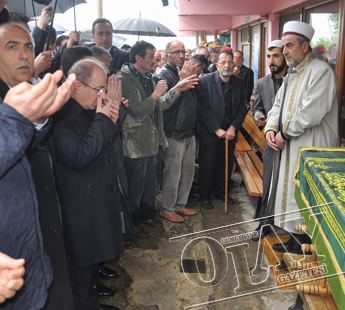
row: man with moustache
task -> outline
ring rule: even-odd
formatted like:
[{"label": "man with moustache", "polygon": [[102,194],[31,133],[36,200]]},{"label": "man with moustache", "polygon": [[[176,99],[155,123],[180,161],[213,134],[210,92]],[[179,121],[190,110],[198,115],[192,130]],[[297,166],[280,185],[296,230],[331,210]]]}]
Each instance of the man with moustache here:
[{"label": "man with moustache", "polygon": [[[287,65],[283,53],[283,48],[281,40],[275,40],[269,43],[267,54],[267,62],[272,73],[258,80],[255,95],[255,103],[253,113],[255,121],[258,127],[262,129],[267,124],[267,115],[273,106],[276,94],[283,83],[283,78],[286,74],[287,70]],[[261,218],[260,223],[256,230],[257,234],[253,234],[252,240],[257,241],[264,237],[270,230],[269,226],[262,226],[265,224],[273,224],[273,219],[265,218],[267,216],[272,214],[274,210],[266,210],[267,206],[267,201],[270,185],[273,159],[274,157],[275,151],[268,146],[267,141],[263,157],[263,196],[259,198],[255,218]]]},{"label": "man with moustache", "polygon": [[[49,130],[50,126],[43,126],[43,129],[39,133],[44,132],[44,134],[37,143],[26,150],[26,155],[31,167],[32,178],[35,185],[35,192],[38,202],[40,225],[42,232],[44,249],[50,260],[54,273],[54,281],[49,287],[47,301],[44,297],[45,304],[43,310],[54,309],[59,306],[70,310],[74,309],[71,286],[68,280],[68,272],[66,255],[61,226],[62,219],[60,217],[61,211],[56,189],[53,173],[54,155],[53,149],[49,147],[49,142],[51,142]],[[9,24],[1,26],[0,34],[0,97],[2,101],[10,90],[22,82],[28,82],[33,74],[34,70],[34,48],[33,39],[25,28],[18,24]],[[29,278],[32,278],[32,265],[29,272]],[[32,262],[27,262],[30,266]]]},{"label": "man with moustache", "polygon": [[[302,22],[291,21],[284,24],[282,37],[283,53],[289,67],[289,73],[277,93],[274,105],[268,114],[267,123],[265,129],[266,142],[275,152],[271,180],[271,187],[268,199],[268,210],[274,209],[274,224],[284,229],[292,235],[288,243],[272,245],[274,250],[280,252],[286,252],[301,253],[301,243],[311,242],[307,235],[302,232],[295,232],[295,225],[302,225],[303,221],[295,199],[295,186],[292,182],[298,157],[298,150],[299,146],[310,147],[335,147],[339,145],[337,85],[334,73],[330,66],[313,55],[310,43],[315,31],[310,25]],[[283,260],[276,265],[282,268],[287,268]]]},{"label": "man with moustache", "polygon": [[[210,104],[211,111],[216,120],[216,126],[210,130],[207,123],[203,121],[199,121],[199,138],[200,142],[199,165],[199,180],[200,198],[201,206],[208,209],[214,208],[209,198],[210,186],[214,176],[215,181],[215,198],[219,199],[225,202],[225,195],[229,194],[225,190],[225,139],[228,140],[228,146],[229,162],[228,173],[232,171],[233,156],[238,135],[238,130],[240,130],[246,114],[244,99],[244,83],[242,79],[232,74],[233,60],[233,55],[229,50],[224,50],[218,54],[216,66],[218,70],[214,72],[201,77],[201,82],[207,90],[208,94],[206,99]],[[233,200],[229,195],[228,203],[233,204]]]},{"label": "man with moustache", "polygon": [[[188,201],[188,198],[194,176],[195,162],[195,139],[197,120],[198,116],[202,117],[206,123],[210,113],[206,105],[202,100],[198,101],[199,84],[194,89],[190,89],[182,92],[177,103],[164,112],[164,129],[169,145],[163,154],[163,160],[164,164],[162,188],[162,202],[160,214],[163,218],[173,222],[182,222],[185,220],[179,215],[195,215],[197,211],[185,207]],[[166,51],[168,55],[168,59],[161,70],[154,75],[155,81],[167,81],[169,89],[177,86],[180,79],[195,75],[196,69],[193,61],[185,62],[185,57],[186,51],[183,43],[179,41],[172,41],[167,44]],[[212,125],[214,127],[215,119]]]},{"label": "man with moustache", "polygon": [[163,129],[163,112],[176,104],[181,96],[182,92],[192,87],[197,83],[198,79],[194,78],[187,78],[181,81],[168,91],[167,81],[162,80],[156,84],[149,72],[155,63],[155,48],[152,44],[145,41],[138,41],[132,47],[130,53],[130,64],[124,64],[118,75],[122,83],[124,97],[130,101],[127,110],[127,116],[123,125],[123,141],[124,159],[128,182],[128,200],[138,237],[147,237],[148,233],[138,222],[142,222],[153,227],[163,226],[161,222],[153,219],[154,206],[160,187],[162,163],[161,151],[167,148],[170,149],[171,145],[167,143],[166,135]]}]

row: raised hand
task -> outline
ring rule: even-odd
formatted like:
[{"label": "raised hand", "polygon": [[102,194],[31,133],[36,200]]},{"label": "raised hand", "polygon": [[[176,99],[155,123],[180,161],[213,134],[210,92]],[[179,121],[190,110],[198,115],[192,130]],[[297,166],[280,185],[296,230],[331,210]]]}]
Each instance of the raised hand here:
[{"label": "raised hand", "polygon": [[120,103],[122,100],[123,99],[122,94],[122,83],[114,73],[113,75],[108,78],[108,86],[107,97],[110,99]]},{"label": "raised hand", "polygon": [[120,102],[117,102],[107,97],[107,95],[103,92],[102,94],[98,96],[97,103],[96,113],[102,113],[109,117],[115,124],[117,120],[119,115],[119,108]]},{"label": "raised hand", "polygon": [[52,53],[51,51],[41,52],[35,59],[34,64],[34,72],[33,77],[37,79],[39,74],[43,72],[47,69],[51,67],[51,64],[53,60]]},{"label": "raised hand", "polygon": [[193,75],[197,75],[197,71],[194,62],[191,60],[187,61],[185,61],[183,66],[181,70],[177,66],[177,69],[179,76],[181,80],[189,77]]},{"label": "raised hand", "polygon": [[38,124],[40,124],[44,122],[46,118],[53,114],[60,109],[66,103],[69,98],[72,86],[76,78],[74,74],[69,76],[65,83],[58,90],[57,83],[62,77],[63,72],[58,70],[53,75],[48,73],[38,84],[34,86],[24,82],[10,89],[4,99],[4,102],[13,108],[19,113],[32,122]]},{"label": "raised hand", "polygon": [[199,78],[196,76],[198,75],[193,75],[180,81],[174,88],[174,89],[178,94],[181,92],[195,87],[195,85],[197,85],[199,81]]},{"label": "raised hand", "polygon": [[168,86],[166,81],[164,80],[160,80],[157,84],[154,92],[152,93],[151,97],[155,99],[155,100],[159,100],[160,97],[168,90]]}]

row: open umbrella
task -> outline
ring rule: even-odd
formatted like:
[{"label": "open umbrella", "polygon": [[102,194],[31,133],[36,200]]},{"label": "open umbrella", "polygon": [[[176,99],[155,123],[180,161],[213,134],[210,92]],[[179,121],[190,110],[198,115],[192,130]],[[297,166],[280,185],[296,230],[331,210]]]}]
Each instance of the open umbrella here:
[{"label": "open umbrella", "polygon": [[[37,12],[39,14],[45,6],[50,4],[54,0],[10,0],[6,6],[9,10],[22,13],[30,17],[34,17],[37,16]],[[63,13],[74,6],[80,4],[87,2],[84,0],[57,0],[56,13]],[[34,3],[34,10],[33,7],[33,1]]]},{"label": "open umbrella", "polygon": [[162,24],[158,22],[152,20],[141,18],[132,18],[130,19],[123,19],[113,23],[113,31],[114,33],[134,35],[138,35],[138,41],[140,35],[145,36],[155,36],[168,37],[172,37],[176,36],[171,30]]}]

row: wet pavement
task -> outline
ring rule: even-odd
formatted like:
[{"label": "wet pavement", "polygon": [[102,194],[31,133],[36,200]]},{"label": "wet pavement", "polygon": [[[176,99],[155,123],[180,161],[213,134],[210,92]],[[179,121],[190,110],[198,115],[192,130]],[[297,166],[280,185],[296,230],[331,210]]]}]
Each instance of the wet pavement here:
[{"label": "wet pavement", "polygon": [[[162,228],[145,227],[149,232],[149,238],[140,238],[132,243],[120,257],[107,262],[107,266],[119,272],[119,278],[101,281],[115,291],[115,296],[99,299],[102,303],[116,306],[125,310],[154,310],[209,309],[215,310],[232,309],[287,309],[294,304],[297,294],[295,290],[285,291],[276,289],[276,283],[268,267],[266,259],[261,253],[259,244],[250,240],[247,234],[255,230],[258,224],[252,221],[258,198],[249,197],[246,189],[240,187],[241,175],[235,172],[232,177],[235,186],[231,189],[231,195],[236,204],[228,206],[228,215],[224,211],[224,203],[216,199],[211,200],[216,208],[211,210],[201,209],[198,202],[187,205],[199,212],[196,216],[184,217],[186,222],[179,224],[171,223],[156,215],[155,219],[159,219],[164,223]],[[198,259],[202,264],[198,265],[199,273],[195,264],[184,273],[181,269],[181,259]],[[156,205],[157,215],[160,204],[159,196]],[[188,269],[187,265],[183,262],[183,268]]]}]

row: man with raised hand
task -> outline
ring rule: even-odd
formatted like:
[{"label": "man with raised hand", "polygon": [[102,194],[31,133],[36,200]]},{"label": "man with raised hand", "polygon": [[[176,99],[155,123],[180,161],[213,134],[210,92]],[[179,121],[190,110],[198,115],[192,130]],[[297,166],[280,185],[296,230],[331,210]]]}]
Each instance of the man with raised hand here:
[{"label": "man with raised hand", "polygon": [[[59,211],[49,156],[47,157],[48,169],[43,168],[44,163],[40,157],[39,170],[33,169],[31,159],[32,152],[37,149],[37,146],[42,144],[49,131],[51,122],[47,117],[59,110],[64,103],[69,97],[69,91],[73,82],[73,78],[69,78],[62,88],[57,89],[56,82],[60,80],[62,72],[58,72],[53,76],[49,74],[35,87],[26,83],[20,83],[29,81],[34,69],[34,46],[32,38],[25,28],[17,24],[0,25],[0,98],[5,102],[0,105],[1,117],[6,122],[1,122],[1,144],[4,152],[1,156],[1,166],[4,170],[0,174],[0,187],[3,192],[0,209],[2,221],[0,235],[6,239],[0,243],[0,250],[13,257],[22,257],[26,259],[27,274],[23,291],[5,304],[7,309],[27,309],[31,306],[35,309],[41,309],[45,304],[47,297],[47,288],[50,297],[58,286],[59,278],[68,275],[65,253],[60,225]],[[43,246],[48,253],[51,246],[54,250],[54,255],[49,254],[56,276],[54,284],[50,286],[51,272],[47,258],[43,250]],[[65,299],[64,307],[68,302],[68,292],[72,296],[68,282],[64,281],[62,288]],[[38,193],[47,193],[50,198],[48,202],[42,203],[42,196]],[[55,268],[55,261],[63,262],[59,269]],[[38,184],[35,173],[45,182]],[[52,233],[51,226],[60,233]],[[43,283],[43,287],[37,287],[36,283]],[[14,189],[23,187],[19,193]],[[24,184],[18,187],[17,180]],[[65,309],[74,309],[72,304]],[[55,106],[53,101],[58,94]],[[19,218],[26,218],[23,223]],[[46,176],[51,177],[48,183]],[[12,129],[6,131],[6,126]]]}]

